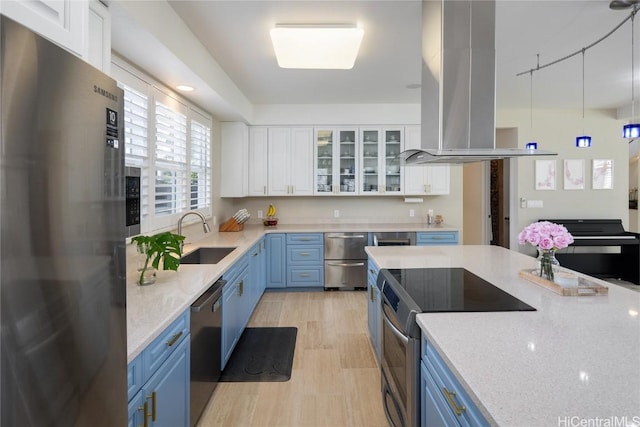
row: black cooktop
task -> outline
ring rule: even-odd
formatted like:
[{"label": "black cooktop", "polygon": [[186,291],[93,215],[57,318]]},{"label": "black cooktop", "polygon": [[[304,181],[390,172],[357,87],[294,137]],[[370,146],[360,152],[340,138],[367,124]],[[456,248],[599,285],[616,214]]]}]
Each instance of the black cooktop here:
[{"label": "black cooktop", "polygon": [[415,269],[388,269],[386,276],[393,284],[392,288],[399,286],[402,290],[394,291],[382,289],[388,301],[396,312],[399,299],[408,296],[421,312],[484,312],[507,311],[536,311],[536,309],[463,268],[417,268]]}]

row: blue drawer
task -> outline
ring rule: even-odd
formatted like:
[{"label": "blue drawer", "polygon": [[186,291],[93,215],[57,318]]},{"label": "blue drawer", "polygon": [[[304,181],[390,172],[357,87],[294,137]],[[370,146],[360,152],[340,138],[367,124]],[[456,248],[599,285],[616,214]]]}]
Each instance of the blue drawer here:
[{"label": "blue drawer", "polygon": [[302,287],[307,286],[311,287],[324,286],[323,271],[323,266],[316,267],[296,267],[288,269],[288,278],[287,285],[294,287]]},{"label": "blue drawer", "polygon": [[319,265],[323,264],[324,250],[322,245],[307,245],[305,246],[295,246],[287,247],[287,261],[288,265],[312,264]]},{"label": "blue drawer", "polygon": [[182,314],[170,325],[143,351],[142,356],[143,382],[146,382],[149,378],[173,352],[181,341],[185,339],[189,333],[190,326],[189,321],[189,310],[187,310]]},{"label": "blue drawer", "polygon": [[318,244],[323,245],[324,237],[322,233],[288,233],[286,236],[286,243],[289,245],[310,245]]},{"label": "blue drawer", "polygon": [[458,244],[458,231],[453,231],[447,232],[441,231],[443,232],[420,232],[416,233],[416,245],[420,246],[423,245],[451,245]]}]

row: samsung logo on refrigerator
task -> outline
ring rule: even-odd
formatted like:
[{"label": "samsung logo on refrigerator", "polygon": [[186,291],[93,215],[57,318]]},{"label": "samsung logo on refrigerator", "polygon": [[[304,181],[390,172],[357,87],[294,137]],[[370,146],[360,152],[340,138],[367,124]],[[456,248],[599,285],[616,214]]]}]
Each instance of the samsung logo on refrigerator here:
[{"label": "samsung logo on refrigerator", "polygon": [[115,102],[118,102],[118,96],[96,85],[94,85],[94,92],[99,94]]}]

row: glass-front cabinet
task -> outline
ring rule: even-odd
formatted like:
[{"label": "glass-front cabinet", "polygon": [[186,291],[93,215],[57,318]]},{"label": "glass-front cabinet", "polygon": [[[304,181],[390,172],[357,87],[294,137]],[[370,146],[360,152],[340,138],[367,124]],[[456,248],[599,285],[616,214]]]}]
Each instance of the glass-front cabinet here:
[{"label": "glass-front cabinet", "polygon": [[318,128],[315,130],[316,140],[315,163],[316,177],[315,194],[321,195],[326,194],[356,194],[358,190],[357,174],[358,168],[358,133],[356,128],[332,128],[326,129]]},{"label": "glass-front cabinet", "polygon": [[360,179],[361,185],[360,194],[400,194],[402,190],[402,172],[399,159],[397,157],[403,148],[403,129],[361,128],[361,160]]}]

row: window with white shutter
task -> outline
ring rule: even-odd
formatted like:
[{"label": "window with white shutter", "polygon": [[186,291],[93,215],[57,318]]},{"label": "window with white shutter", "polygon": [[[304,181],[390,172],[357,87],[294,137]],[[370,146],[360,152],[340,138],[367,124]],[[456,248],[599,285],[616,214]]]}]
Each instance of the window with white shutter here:
[{"label": "window with white shutter", "polygon": [[148,132],[148,97],[144,94],[126,85],[123,85],[124,95],[125,159],[125,165],[141,168],[141,213],[143,219],[149,214],[149,165]]},{"label": "window with white shutter", "polygon": [[199,209],[211,207],[211,131],[209,127],[194,120],[191,121],[190,172],[190,209]]},{"label": "window with white shutter", "polygon": [[151,78],[132,71],[128,65],[115,64],[114,70],[124,91],[125,155],[125,165],[141,168],[141,209],[142,213],[141,230],[146,233],[175,228],[178,219],[184,212],[197,209],[207,217],[211,215],[212,192],[211,149],[211,119],[184,101],[150,83]]},{"label": "window with white shutter", "polygon": [[169,215],[184,211],[187,207],[187,119],[185,115],[175,111],[160,102],[156,102],[155,106],[156,128],[155,161],[156,178],[155,183],[155,199],[154,203],[156,215]]}]

